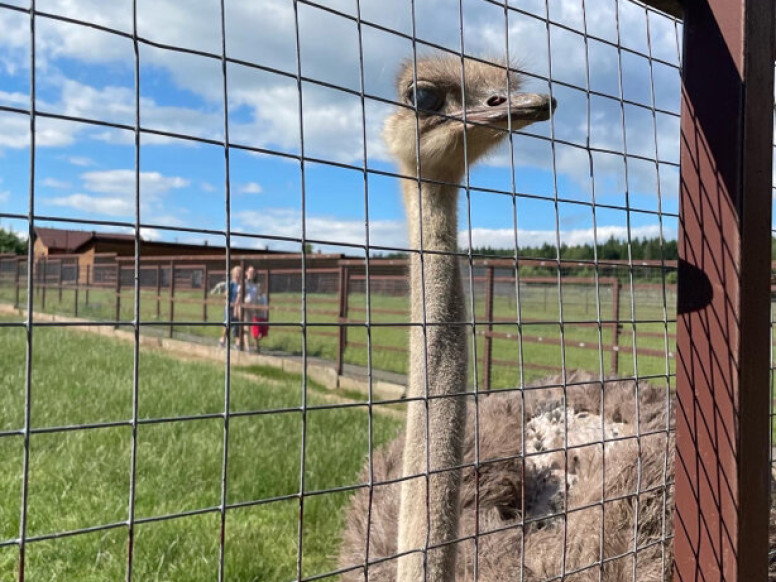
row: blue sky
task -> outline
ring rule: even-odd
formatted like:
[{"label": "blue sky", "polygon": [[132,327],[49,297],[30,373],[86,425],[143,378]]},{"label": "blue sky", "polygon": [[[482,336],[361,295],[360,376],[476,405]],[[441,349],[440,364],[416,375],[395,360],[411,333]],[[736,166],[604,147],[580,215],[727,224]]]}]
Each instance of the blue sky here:
[{"label": "blue sky", "polygon": [[[547,78],[578,86],[551,85],[560,106],[552,123],[538,124],[513,137],[515,191],[531,195],[516,198],[518,238],[525,246],[555,241],[556,223],[563,243],[592,242],[593,213],[589,204],[595,188],[597,238],[625,237],[629,220],[633,236],[658,236],[658,188],[664,213],[677,213],[678,118],[637,104],[679,113],[679,70],[593,39],[587,43],[591,68],[586,68],[584,28],[601,39],[617,43],[617,14],[622,45],[647,55],[647,21],[653,56],[676,65],[678,60],[675,23],[626,0],[586,0],[586,21],[582,21],[581,0],[515,0],[505,23],[504,8],[479,0],[462,1],[464,48],[468,54],[495,58],[505,54],[505,43],[531,75],[528,90],[548,92]],[[131,131],[38,117],[35,180],[36,215],[98,221],[134,222],[134,137]],[[308,156],[355,167],[345,168],[319,163],[305,164],[306,236],[328,242],[324,250],[359,254],[359,250],[335,243],[364,244],[366,211],[361,101],[357,96],[305,81],[302,86],[305,151]],[[70,23],[40,17],[36,19],[37,110],[132,126],[135,118],[134,53],[130,39]],[[158,227],[222,230],[226,227],[224,148],[220,146],[143,134],[141,142],[141,219],[147,239],[223,244],[223,238]],[[224,123],[221,60],[140,45],[140,118],[142,127],[222,141]],[[299,244],[284,239],[301,238],[301,170],[298,160],[237,149],[230,150],[231,230],[259,237],[238,241],[242,245],[298,250]],[[236,144],[294,155],[300,153],[299,94],[295,78],[234,64],[227,65],[230,140]],[[227,1],[227,55],[288,73],[297,68],[293,6],[291,0],[258,0],[252,3]],[[471,231],[474,244],[511,247],[514,239],[513,179],[508,147],[503,147],[470,172],[470,196],[461,195],[461,244],[466,245]],[[358,29],[353,21],[305,4],[298,5],[303,76],[358,91],[360,84]],[[138,1],[138,33],[149,40],[220,54],[219,0],[157,1]],[[0,110],[0,208],[5,215],[28,213],[29,121],[26,114]],[[0,105],[27,110],[30,102],[29,15],[0,8],[0,26],[9,33],[0,37]],[[412,43],[406,39],[366,25],[362,27],[365,92],[384,99],[394,99],[393,79],[400,60],[412,55]],[[407,246],[398,178],[367,174],[370,244],[401,248]],[[461,48],[458,0],[415,0],[417,37],[457,51]],[[38,0],[37,9],[131,32],[131,1]],[[379,130],[392,107],[378,100],[366,99],[366,168],[386,172],[397,171],[382,143]],[[413,27],[408,2],[360,1],[362,18],[409,35]],[[355,0],[328,0],[320,4],[355,16]],[[663,217],[663,237],[676,237],[676,219]],[[1,225],[25,232],[26,223],[5,217]],[[552,19],[570,29],[544,23],[546,5]],[[659,163],[622,156],[627,153],[659,159]],[[589,77],[590,88],[605,95],[588,97],[584,90]],[[545,140],[552,133],[570,145]],[[589,145],[615,153],[588,152]],[[635,104],[620,105],[620,93]],[[554,193],[567,201],[554,205]]]}]

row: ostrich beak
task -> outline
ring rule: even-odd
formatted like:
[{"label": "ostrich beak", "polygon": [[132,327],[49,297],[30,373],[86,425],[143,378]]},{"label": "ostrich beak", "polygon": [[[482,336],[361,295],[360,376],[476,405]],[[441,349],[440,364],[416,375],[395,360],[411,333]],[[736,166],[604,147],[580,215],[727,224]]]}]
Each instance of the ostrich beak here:
[{"label": "ostrich beak", "polygon": [[488,106],[466,109],[466,119],[473,122],[491,124],[501,124],[511,118],[512,121],[532,122],[548,120],[553,113],[557,105],[556,100],[548,95],[538,94],[521,93],[514,94],[508,99],[502,96],[491,97],[488,101]]}]

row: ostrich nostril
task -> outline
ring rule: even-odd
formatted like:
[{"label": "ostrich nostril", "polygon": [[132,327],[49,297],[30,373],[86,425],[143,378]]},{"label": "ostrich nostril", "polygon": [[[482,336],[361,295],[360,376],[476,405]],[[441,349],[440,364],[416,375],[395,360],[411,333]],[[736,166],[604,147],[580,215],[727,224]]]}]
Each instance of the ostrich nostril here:
[{"label": "ostrich nostril", "polygon": [[486,101],[487,105],[493,107],[501,105],[507,101],[506,97],[498,95],[494,95]]}]

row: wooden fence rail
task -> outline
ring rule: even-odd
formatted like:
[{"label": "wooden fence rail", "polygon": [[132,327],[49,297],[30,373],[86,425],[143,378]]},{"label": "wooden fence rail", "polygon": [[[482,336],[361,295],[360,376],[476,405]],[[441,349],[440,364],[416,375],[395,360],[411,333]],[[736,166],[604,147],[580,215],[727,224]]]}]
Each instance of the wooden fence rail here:
[{"label": "wooden fence rail", "polygon": [[[493,367],[518,367],[518,358],[508,360],[494,357],[494,342],[521,342],[525,345],[538,344],[609,353],[608,375],[616,376],[620,371],[620,353],[624,347],[621,341],[622,325],[639,323],[621,314],[620,293],[647,291],[658,298],[665,289],[673,295],[674,287],[639,282],[631,291],[630,285],[613,276],[595,278],[574,274],[574,268],[590,268],[587,264],[571,264],[559,281],[564,289],[584,289],[585,313],[597,305],[603,293],[611,307],[608,318],[600,309],[604,302],[598,304],[601,320],[596,317],[566,322],[519,313],[514,304],[515,315],[507,317],[497,311],[496,304],[506,300],[516,302],[515,285],[518,280],[524,297],[533,290],[542,290],[545,308],[561,298],[558,276],[516,276],[513,260],[475,261],[476,272],[472,276],[477,308],[472,321],[476,336],[482,340],[480,389],[489,390],[493,385]],[[372,322],[365,322],[366,306],[353,296],[363,292],[366,278],[362,262],[344,259],[333,265],[307,268],[307,279],[318,277],[318,287],[326,291],[307,295],[307,316],[316,318],[318,325],[308,326],[308,333],[315,336],[336,338],[336,355],[332,364],[338,374],[343,372],[348,348],[366,348],[367,344],[349,336],[349,328],[386,325],[409,326],[408,310],[371,304]],[[214,323],[209,309],[225,307],[223,295],[211,296],[211,286],[218,281],[226,281],[226,270],[201,257],[163,257],[138,268],[143,299],[155,305],[155,322],[162,322],[162,304],[167,303],[166,333],[172,337],[183,313],[201,310],[197,320],[185,323]],[[34,288],[41,311],[52,307],[46,293],[57,292],[57,309],[63,310],[63,292],[72,292],[73,299],[69,313],[79,316],[79,297],[83,299],[83,307],[88,307],[98,288],[103,301],[113,302],[113,321],[117,326],[121,322],[123,302],[134,294],[135,267],[133,262],[115,260],[81,266],[74,258],[43,257],[34,264]],[[231,264],[244,267],[252,263],[261,277],[264,294],[276,293],[266,307],[245,305],[243,290],[236,304],[244,326],[257,309],[265,312],[271,326],[298,325],[302,303],[290,289],[289,277],[301,279],[301,268],[274,268],[271,261],[237,257]],[[406,261],[372,259],[370,263],[370,292],[373,296],[408,297]],[[20,307],[20,294],[26,289],[26,257],[0,258],[0,289],[12,288],[13,305]],[[535,332],[534,325],[549,325],[599,328],[601,335],[608,329],[609,338],[598,341],[580,341]],[[663,349],[638,346],[636,356],[673,357],[674,333],[640,330],[639,337],[659,339],[666,337],[670,344]],[[373,352],[406,352],[406,345],[383,345],[371,342]],[[521,362],[526,369],[558,372],[561,367],[533,362]],[[660,262],[659,266],[669,272],[675,265]],[[240,347],[245,348],[244,334],[240,335]],[[326,330],[330,317],[332,330]],[[218,323],[224,321],[219,310]],[[674,324],[671,318],[664,325]],[[652,269],[659,265],[647,264]]]}]

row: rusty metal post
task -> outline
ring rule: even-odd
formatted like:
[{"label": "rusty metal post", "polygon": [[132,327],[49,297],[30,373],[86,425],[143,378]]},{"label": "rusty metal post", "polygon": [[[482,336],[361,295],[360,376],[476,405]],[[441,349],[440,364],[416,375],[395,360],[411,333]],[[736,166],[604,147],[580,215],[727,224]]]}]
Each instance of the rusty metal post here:
[{"label": "rusty metal post", "polygon": [[158,263],[156,267],[156,321],[159,321],[161,318],[161,301],[160,297],[161,293],[161,283],[162,273],[161,264]]},{"label": "rusty metal post", "polygon": [[612,338],[611,367],[610,374],[615,377],[619,374],[619,339],[621,327],[619,319],[620,309],[619,304],[621,283],[618,277],[614,277],[612,284],[612,324],[611,328]]},{"label": "rusty metal post", "polygon": [[175,284],[175,265],[174,260],[170,260],[170,264],[169,301],[169,309],[168,313],[169,321],[169,329],[168,334],[171,339],[174,333],[174,328],[173,324],[174,318],[174,306]]},{"label": "rusty metal post", "polygon": [[488,264],[486,272],[485,293],[485,310],[486,332],[484,339],[483,360],[483,374],[482,389],[488,392],[491,388],[492,348],[494,288],[494,267]]},{"label": "rusty metal post", "polygon": [[343,325],[347,320],[348,316],[349,270],[348,266],[339,265],[339,277],[338,294],[339,306],[338,321],[341,325],[338,328],[338,344],[336,364],[336,374],[341,375],[343,371],[344,361],[344,353],[347,346],[347,326]]},{"label": "rusty metal post", "polygon": [[204,264],[203,271],[203,315],[203,322],[207,323],[208,319],[208,298],[209,288],[208,280],[209,276],[207,263]]},{"label": "rusty metal post", "polygon": [[265,316],[269,321],[269,313],[270,291],[270,268],[265,269],[265,292],[267,303]]},{"label": "rusty metal post", "polygon": [[40,296],[40,283],[41,271],[42,257],[36,257],[33,261],[32,271],[31,275],[32,275],[34,285],[32,290],[33,296],[33,302],[35,298]]},{"label": "rusty metal post", "polygon": [[20,300],[20,274],[21,260],[17,258],[15,261],[15,265],[14,282],[15,287],[14,298],[14,306],[17,310],[19,308]]},{"label": "rusty metal post", "polygon": [[45,311],[46,305],[46,293],[47,279],[48,263],[47,258],[44,257],[42,263],[43,261],[42,276],[42,282],[39,287],[41,290],[40,294],[41,298],[41,311]]},{"label": "rusty metal post", "polygon": [[61,258],[58,262],[58,301],[61,305],[62,299],[62,293],[63,289],[62,288],[63,280],[62,275],[63,265],[63,261]]},{"label": "rusty metal post", "polygon": [[769,345],[773,86],[774,2],[758,0],[685,0],[682,106],[677,351],[675,566],[674,581],[693,580],[739,582],[767,580],[769,501]]},{"label": "rusty metal post", "polygon": [[76,262],[75,267],[75,274],[74,297],[74,317],[78,317],[78,300],[80,281],[80,266],[78,262]]},{"label": "rusty metal post", "polygon": [[242,325],[245,321],[245,311],[243,307],[245,300],[245,272],[246,274],[244,258],[240,260],[241,279],[237,301],[238,301],[238,307],[237,311],[238,317],[238,324],[239,348],[242,352],[245,348],[245,342],[244,340],[246,328]]},{"label": "rusty metal post", "polygon": [[[263,314],[266,321],[268,323],[270,319],[270,275],[271,275],[269,266],[265,271],[265,287],[266,305],[262,308],[264,309]],[[266,329],[269,330],[268,326]]]},{"label": "rusty metal post", "polygon": [[116,274],[115,291],[115,320],[116,324],[115,327],[117,330],[119,326],[118,324],[120,320],[121,300],[121,265],[117,261],[115,270]]},{"label": "rusty metal post", "polygon": [[85,300],[85,306],[88,306],[89,302],[89,294],[91,275],[91,265],[87,263],[86,270],[86,277]]}]

